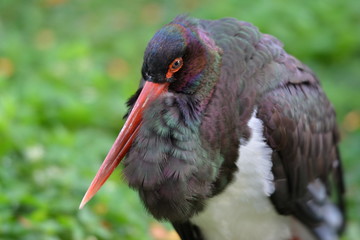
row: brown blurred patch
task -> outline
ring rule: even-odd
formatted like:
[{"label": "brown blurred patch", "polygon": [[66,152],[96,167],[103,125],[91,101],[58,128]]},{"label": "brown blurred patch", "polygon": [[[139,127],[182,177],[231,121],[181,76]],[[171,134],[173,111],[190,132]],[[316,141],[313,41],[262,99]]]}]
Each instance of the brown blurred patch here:
[{"label": "brown blurred patch", "polygon": [[120,58],[114,58],[116,59],[112,59],[108,64],[107,68],[107,72],[110,77],[115,79],[119,79],[123,78],[128,75],[129,69],[129,64],[124,60]]},{"label": "brown blurred patch", "polygon": [[114,26],[115,28],[116,26],[116,30],[119,30],[127,28],[130,25],[131,21],[129,13],[124,10],[118,10],[114,13],[112,22]]},{"label": "brown blurred patch", "polygon": [[103,221],[101,222],[101,226],[102,226],[107,229],[110,230],[113,228],[111,222],[107,221]]},{"label": "brown blurred patch", "polygon": [[108,208],[105,204],[99,203],[94,206],[94,210],[97,214],[102,215],[106,214],[108,212]]},{"label": "brown blurred patch", "polygon": [[146,4],[141,10],[141,21],[145,23],[146,24],[152,25],[159,24],[161,21],[163,17],[163,9],[160,4],[151,3],[150,4]]},{"label": "brown blurred patch", "polygon": [[180,238],[176,232],[175,230],[167,230],[164,226],[159,223],[152,223],[150,227],[150,233],[154,240],[180,240]]},{"label": "brown blurred patch", "polygon": [[0,76],[9,77],[11,77],[13,75],[14,71],[14,67],[13,63],[10,59],[6,58],[0,58]]},{"label": "brown blurred patch", "polygon": [[32,227],[32,223],[26,218],[22,216],[21,215],[18,219],[19,223],[25,228],[30,228]]},{"label": "brown blurred patch", "polygon": [[199,7],[200,5],[204,5],[205,4],[204,1],[200,0],[181,0],[183,1],[179,1],[183,6],[185,9],[192,10]]},{"label": "brown blurred patch", "polygon": [[54,32],[50,29],[43,29],[38,32],[35,37],[35,47],[40,50],[45,50],[50,48],[54,45],[55,41],[55,37]]},{"label": "brown blurred patch", "polygon": [[351,132],[358,130],[360,126],[360,111],[351,111],[346,115],[342,124],[343,127],[346,131]]}]

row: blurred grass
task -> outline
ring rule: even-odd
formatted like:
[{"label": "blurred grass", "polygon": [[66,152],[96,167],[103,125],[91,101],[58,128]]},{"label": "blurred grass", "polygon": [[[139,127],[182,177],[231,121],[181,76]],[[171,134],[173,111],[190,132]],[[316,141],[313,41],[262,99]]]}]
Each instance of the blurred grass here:
[{"label": "blurred grass", "polygon": [[295,2],[282,0],[240,1],[235,0],[217,1],[191,0],[163,1],[37,0],[20,1],[0,0],[0,11],[0,239],[88,239],[175,239],[172,231],[168,232],[157,225],[141,206],[136,193],[128,189],[117,171],[99,193],[83,210],[79,211],[78,206],[83,194],[121,127],[123,123],[122,116],[125,112],[125,101],[137,87],[144,48],[155,31],[179,14],[186,13],[198,18],[215,19],[225,17],[234,17],[254,23],[262,31],[276,36],[284,42],[287,50],[309,65],[318,74],[329,97],[336,108],[343,138],[341,148],[346,172],[349,224],[344,240],[354,240],[360,237],[360,165],[358,161],[360,150],[360,2],[356,0],[337,1],[309,0]]}]

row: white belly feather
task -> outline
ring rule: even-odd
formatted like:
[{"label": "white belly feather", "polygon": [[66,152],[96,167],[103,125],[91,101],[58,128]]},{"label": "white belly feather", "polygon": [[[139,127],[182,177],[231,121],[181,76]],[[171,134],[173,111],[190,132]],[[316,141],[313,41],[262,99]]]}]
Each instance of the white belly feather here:
[{"label": "white belly feather", "polygon": [[205,210],[198,215],[192,218],[190,221],[199,226],[206,240],[287,240],[291,238],[294,227],[295,219],[278,214],[270,201],[269,196],[274,192],[273,177],[271,170],[272,165],[271,158],[271,150],[264,140],[263,133],[263,125],[261,120],[256,117],[256,110],[248,123],[252,131],[250,140],[244,145],[240,146],[237,164],[239,170],[236,174],[232,183],[220,194],[207,201]]}]

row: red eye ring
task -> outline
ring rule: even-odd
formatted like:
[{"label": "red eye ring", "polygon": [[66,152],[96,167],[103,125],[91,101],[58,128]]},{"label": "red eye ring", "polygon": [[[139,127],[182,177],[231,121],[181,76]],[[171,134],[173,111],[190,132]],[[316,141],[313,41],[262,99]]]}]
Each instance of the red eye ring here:
[{"label": "red eye ring", "polygon": [[180,56],[179,58],[175,58],[171,64],[169,66],[167,74],[166,73],[166,78],[171,78],[175,72],[179,71],[182,68],[183,64],[183,60]]}]

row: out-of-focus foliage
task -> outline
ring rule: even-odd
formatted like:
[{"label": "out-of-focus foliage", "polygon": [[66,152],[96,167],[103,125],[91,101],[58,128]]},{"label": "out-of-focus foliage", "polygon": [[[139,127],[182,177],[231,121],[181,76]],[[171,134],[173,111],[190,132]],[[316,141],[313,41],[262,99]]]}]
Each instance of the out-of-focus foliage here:
[{"label": "out-of-focus foliage", "polygon": [[287,50],[309,65],[317,72],[329,97],[337,110],[343,139],[341,146],[348,190],[349,219],[348,230],[343,239],[354,240],[360,237],[360,166],[359,162],[360,146],[360,2],[356,0],[311,0],[297,1],[273,0],[252,1],[226,0],[129,1],[73,0],[30,0],[24,1],[0,0],[0,239],[55,239],[175,239],[174,233],[156,225],[140,204],[136,193],[129,189],[120,177],[120,172],[115,173],[93,200],[82,211],[77,210],[83,194],[123,123],[122,116],[125,112],[125,101],[137,88],[144,48],[154,32],[178,14],[187,13],[198,18],[215,19],[225,17],[234,17],[254,23],[264,32],[274,35],[284,42]]}]

